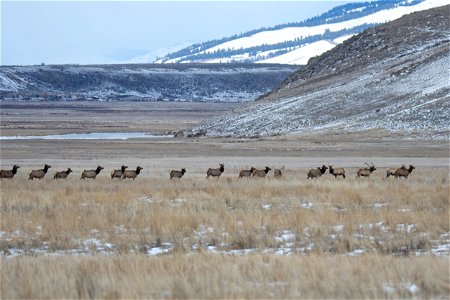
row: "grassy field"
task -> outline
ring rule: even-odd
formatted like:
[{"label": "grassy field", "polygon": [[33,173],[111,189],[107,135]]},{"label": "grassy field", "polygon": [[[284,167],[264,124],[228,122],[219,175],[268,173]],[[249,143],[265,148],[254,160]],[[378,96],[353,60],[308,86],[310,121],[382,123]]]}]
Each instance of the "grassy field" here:
[{"label": "grassy field", "polygon": [[266,297],[270,298],[337,297],[444,297],[449,291],[449,205],[448,171],[443,168],[418,170],[407,180],[377,177],[365,179],[335,179],[327,175],[315,181],[305,179],[306,170],[300,169],[301,175],[298,179],[294,171],[285,171],[285,179],[277,180],[272,178],[239,180],[230,176],[207,180],[202,176],[193,176],[174,181],[164,178],[139,178],[135,181],[112,181],[104,177],[91,181],[82,181],[75,175],[65,181],[29,181],[22,177],[1,183],[2,238],[0,245],[2,256],[2,298],[66,297],[179,298]]},{"label": "grassy field", "polygon": [[[0,228],[1,299],[43,298],[362,298],[447,298],[450,292],[449,255],[450,248],[448,142],[343,139],[337,136],[327,138],[299,136],[248,140],[224,139],[177,139],[110,141],[2,141],[0,145],[1,169],[9,169],[15,162],[21,166],[14,180],[0,180]],[[283,179],[275,179],[271,170],[265,179],[237,179],[239,170],[253,166],[261,169],[265,166],[284,168]],[[335,178],[327,173],[318,180],[306,180],[307,170],[324,164],[346,167],[347,179]],[[110,180],[109,173],[126,163],[132,170],[139,164],[145,169],[135,181]],[[385,178],[386,168],[401,164],[414,164],[416,168],[408,179]],[[356,170],[365,162],[374,162],[378,169],[369,178],[355,179]],[[169,115],[157,128],[177,129],[200,119],[188,115],[174,126]],[[40,134],[52,126],[32,110],[30,124]],[[43,167],[44,162],[53,166],[43,180],[27,180],[30,170]],[[98,163],[105,167],[96,180],[79,180],[82,169],[94,169]],[[225,162],[225,171],[220,179],[205,179],[207,167],[217,167],[219,162]],[[10,115],[7,123],[2,121],[2,128],[9,126],[6,134],[22,134],[28,130],[14,126],[14,118]],[[181,180],[169,180],[169,170],[183,167],[188,171]],[[74,170],[67,180],[53,181],[53,174],[68,167]],[[58,129],[58,133],[70,132],[74,123],[69,122]],[[106,120],[99,117],[98,128],[105,128]],[[119,122],[124,129],[132,126],[123,119]],[[151,121],[143,129],[152,131]]]},{"label": "grassy field", "polygon": [[126,298],[130,299],[145,298],[215,298],[271,298],[275,299],[300,298],[327,298],[331,299],[342,298],[360,299],[365,298],[388,298],[392,299],[405,298],[438,298],[447,299],[449,291],[448,279],[445,275],[448,271],[448,259],[435,257],[400,257],[369,255],[359,257],[310,255],[306,256],[279,256],[264,254],[258,254],[246,256],[223,256],[201,253],[189,256],[175,255],[149,258],[143,255],[122,255],[111,257],[96,256],[50,257],[28,257],[3,262],[2,272],[10,271],[3,282],[2,298],[106,298]]}]

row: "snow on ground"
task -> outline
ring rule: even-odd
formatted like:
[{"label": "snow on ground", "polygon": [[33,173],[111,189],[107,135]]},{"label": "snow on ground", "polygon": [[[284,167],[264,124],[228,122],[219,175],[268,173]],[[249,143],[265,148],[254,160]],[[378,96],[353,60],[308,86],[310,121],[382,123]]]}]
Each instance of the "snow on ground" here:
[{"label": "snow on ground", "polygon": [[[236,248],[230,243],[232,239],[231,234],[220,228],[216,228],[202,224],[194,230],[189,238],[194,241],[191,245],[191,252],[204,251],[224,255],[245,255],[253,253],[264,253],[280,255],[307,254],[319,247],[316,243],[322,243],[321,250],[330,255],[340,254],[350,256],[359,256],[376,251],[377,247],[356,246],[347,253],[337,253],[334,248],[323,248],[323,243],[330,245],[349,238],[348,233],[344,224],[337,224],[329,226],[307,227],[298,232],[286,229],[274,231],[272,238],[275,246],[263,249],[251,248]],[[398,235],[407,237],[411,240],[427,238],[429,242],[426,248],[413,248],[409,246],[393,251],[391,255],[403,255],[407,253],[411,255],[422,256],[426,255],[445,256],[450,256],[450,232],[444,232],[431,238],[431,233],[425,232],[419,232],[417,226],[412,223],[404,223],[388,225],[383,221],[371,223],[363,223],[353,227],[349,237],[361,242],[362,245],[374,245],[388,243],[397,239]],[[90,231],[90,236],[83,239],[75,238],[72,243],[73,248],[61,250],[52,250],[47,241],[42,241],[40,246],[30,248],[12,247],[0,250],[0,256],[11,258],[26,255],[102,255],[109,256],[118,254],[119,250],[114,243],[102,238],[102,232],[93,227]],[[172,254],[175,246],[171,240],[163,241],[159,240],[145,245],[129,242],[129,249],[130,253],[142,253],[149,256]],[[23,245],[30,238],[30,234],[18,229],[10,232],[0,231],[0,240],[5,245],[19,241]],[[137,230],[129,228],[122,224],[116,224],[112,230],[117,236],[124,235],[137,234]],[[314,203],[304,200],[298,207],[309,209],[316,207],[326,207],[334,211],[334,206],[325,203]],[[145,196],[139,196],[135,201],[143,201],[151,205],[160,205],[161,201]],[[186,199],[173,199],[170,204],[175,208],[179,208]],[[368,207],[376,211],[389,206],[376,203]],[[35,233],[35,240],[39,240],[42,229],[39,225]],[[261,209],[266,210],[271,209],[272,205],[262,204]],[[245,230],[243,222],[237,221],[237,227]],[[150,233],[150,228],[145,228],[139,234],[146,234]],[[402,213],[407,213],[408,208],[403,206]],[[321,232],[319,236],[314,233]],[[266,230],[262,227],[262,231]]]},{"label": "snow on ground", "polygon": [[[314,241],[309,241],[309,236],[307,228],[305,228],[304,235],[300,236],[288,230],[278,231],[275,234],[274,239],[277,244],[277,248],[255,249],[257,248],[237,249],[230,249],[226,243],[217,245],[212,242],[215,229],[211,227],[207,228],[202,225],[199,231],[195,231],[194,235],[199,242],[192,245],[191,251],[196,251],[203,249],[209,252],[227,255],[242,255],[261,252],[264,253],[281,255],[302,254],[308,254],[316,248]],[[40,247],[25,249],[17,247],[11,247],[5,250],[0,250],[0,256],[11,258],[26,255],[53,255],[57,256],[70,255],[94,255],[98,254],[108,256],[114,255],[120,253],[113,243],[102,240],[94,237],[83,240],[77,240],[73,242],[77,247],[71,249],[57,250],[51,250],[47,242],[43,242]],[[138,246],[130,244],[130,253],[144,253],[149,256],[168,254],[172,253],[174,246],[169,240],[162,243],[150,244]],[[412,255],[421,256],[426,255],[449,256],[450,250],[450,244],[448,239],[443,238],[439,240],[433,241],[433,245],[430,251],[424,252],[419,250],[410,252]],[[352,256],[358,256],[368,253],[372,253],[373,250],[361,248],[354,248],[345,255]],[[328,236],[329,240],[336,240],[342,233],[342,225],[334,225],[334,233]],[[372,235],[354,234],[353,238],[363,240],[365,239],[374,242],[380,239]],[[11,240],[12,235],[2,231],[0,240],[6,241]],[[306,240],[306,242],[297,242],[297,238]],[[227,236],[227,233],[222,233],[223,236]],[[336,253],[330,252],[330,255]]]},{"label": "snow on ground", "polygon": [[[15,75],[10,74],[5,72],[6,73],[0,73],[0,91],[18,91],[26,87],[22,79]],[[13,78],[15,79],[13,81],[12,77]]]},{"label": "snow on ground", "polygon": [[[242,255],[254,253],[264,253],[280,255],[303,254],[308,254],[317,247],[311,235],[311,229],[306,227],[301,235],[288,230],[276,231],[273,237],[277,247],[262,249],[251,248],[243,249],[233,249],[225,242],[217,244],[214,237],[217,229],[202,225],[192,233],[197,242],[192,245],[191,250],[196,251],[203,249],[209,252],[225,255]],[[106,256],[114,255],[120,253],[115,244],[101,239],[99,230],[91,230],[92,238],[73,240],[74,248],[61,250],[51,250],[48,243],[44,241],[39,247],[24,249],[17,247],[11,247],[5,250],[0,250],[0,256],[11,258],[26,255],[53,255],[57,256],[70,255],[93,255],[98,254]],[[171,241],[159,241],[153,244],[139,245],[130,244],[130,253],[143,253],[149,256],[163,255],[172,253],[174,246]],[[351,236],[358,240],[367,240],[373,242],[380,241],[380,237],[375,235],[379,230],[388,236],[392,231],[389,227],[380,222],[373,224],[361,224],[357,231],[365,233],[356,233]],[[409,254],[419,256],[428,255],[449,256],[450,246],[449,233],[442,233],[439,240],[433,240],[431,251],[413,250]],[[343,236],[344,225],[339,224],[329,227],[331,234],[322,238],[336,241]],[[373,249],[367,249],[356,247],[344,255],[351,256],[360,256],[367,253],[373,253]],[[18,235],[17,231],[11,233],[0,231],[0,240],[7,241],[14,239],[21,239],[22,235]],[[396,228],[408,234],[414,234],[415,224],[396,224]],[[116,225],[116,234],[126,234],[130,233],[121,225]],[[225,232],[218,231],[225,241],[229,235]],[[332,251],[327,254],[337,254]]]},{"label": "snow on ground", "polygon": [[399,290],[404,290],[408,291],[412,294],[416,294],[420,292],[420,288],[415,284],[411,282],[407,282],[403,283],[397,284],[386,283],[383,285],[383,289],[385,292],[392,293]]},{"label": "snow on ground", "polygon": [[306,65],[310,58],[321,54],[335,47],[336,43],[329,41],[324,40],[305,45],[289,52],[285,54],[263,60],[256,62],[259,63],[272,63],[285,64]]}]

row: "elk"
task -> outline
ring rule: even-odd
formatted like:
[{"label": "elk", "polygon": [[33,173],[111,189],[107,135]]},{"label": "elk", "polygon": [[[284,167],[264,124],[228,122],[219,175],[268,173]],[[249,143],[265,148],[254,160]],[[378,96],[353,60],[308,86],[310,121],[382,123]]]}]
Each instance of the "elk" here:
[{"label": "elk", "polygon": [[15,175],[17,173],[17,169],[21,168],[15,164],[12,169],[13,170],[0,170],[0,178],[5,178],[12,179]]},{"label": "elk", "polygon": [[408,178],[409,174],[413,172],[412,171],[416,168],[412,165],[409,165],[409,167],[408,169],[404,168],[401,168],[397,169],[394,176],[397,178],[399,177],[403,177]]},{"label": "elk", "polygon": [[242,178],[243,177],[249,177],[253,176],[253,173],[256,169],[253,167],[251,167],[250,170],[242,170],[239,172],[239,176],[238,179]]},{"label": "elk", "polygon": [[122,175],[122,179],[131,178],[134,180],[139,175],[141,170],[143,170],[143,168],[137,165],[136,170],[124,170],[123,174]]},{"label": "elk", "polygon": [[376,170],[375,166],[372,162],[371,165],[364,163],[369,167],[367,168],[361,168],[358,170],[356,178],[359,178],[361,176],[365,177],[369,177],[372,172]]},{"label": "elk", "polygon": [[57,173],[55,173],[53,178],[56,179],[63,179],[67,178],[70,173],[72,172],[71,168],[69,168],[65,171],[55,172]]},{"label": "elk", "polygon": [[338,177],[336,176],[341,176],[345,179],[346,178],[345,175],[345,169],[343,168],[333,168],[333,167],[331,164],[329,167],[329,173],[335,176],[336,179]]},{"label": "elk", "polygon": [[274,176],[275,178],[279,178],[282,177],[282,170],[280,169],[274,169]]},{"label": "elk", "polygon": [[116,178],[121,178],[123,173],[128,166],[123,165],[122,164],[121,169],[114,169],[111,173],[111,179]]},{"label": "elk", "polygon": [[257,177],[264,178],[271,169],[272,168],[270,168],[266,166],[265,169],[261,170],[254,170],[253,175],[253,177]]},{"label": "elk", "polygon": [[387,171],[386,178],[388,178],[390,176],[394,176],[396,171],[399,169],[406,169],[405,165],[403,165],[399,168],[388,168]]},{"label": "elk", "polygon": [[32,170],[29,175],[29,180],[33,180],[35,178],[42,179],[44,177],[48,170],[52,166],[45,164],[43,169],[36,170]]},{"label": "elk", "polygon": [[219,163],[220,168],[210,168],[207,170],[207,174],[206,179],[210,178],[209,177],[209,176],[218,177],[219,179],[220,175],[224,172],[224,165],[223,163]]},{"label": "elk", "polygon": [[170,173],[170,179],[176,178],[179,179],[183,177],[183,176],[186,172],[185,168],[182,168],[181,171],[176,170],[172,170]]},{"label": "elk", "polygon": [[324,165],[321,167],[317,167],[319,168],[309,170],[307,177],[307,179],[312,178],[316,178],[320,177],[325,173],[328,168]]},{"label": "elk", "polygon": [[104,168],[99,165],[95,170],[84,170],[81,175],[81,177],[80,179],[90,178],[95,179],[96,177],[100,172],[100,171],[104,169]]}]

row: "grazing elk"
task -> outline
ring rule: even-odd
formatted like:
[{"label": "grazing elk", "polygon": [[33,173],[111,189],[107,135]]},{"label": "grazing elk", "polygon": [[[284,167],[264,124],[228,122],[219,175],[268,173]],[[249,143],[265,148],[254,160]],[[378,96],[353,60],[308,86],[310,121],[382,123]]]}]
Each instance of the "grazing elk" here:
[{"label": "grazing elk", "polygon": [[210,176],[217,177],[219,178],[224,171],[224,165],[223,163],[219,163],[220,168],[210,168],[207,170],[207,174],[206,179],[210,178],[208,177]]},{"label": "grazing elk", "polygon": [[185,168],[182,168],[181,171],[176,170],[172,170],[170,173],[170,179],[176,178],[179,179],[183,177],[183,176],[186,172]]},{"label": "grazing elk", "polygon": [[399,168],[388,168],[387,171],[386,178],[388,178],[390,176],[395,176],[395,171],[396,173],[397,169],[406,169],[405,165],[403,165]]},{"label": "grazing elk", "polygon": [[270,168],[266,166],[265,169],[261,170],[254,170],[253,175],[253,177],[257,177],[264,178],[271,169],[272,168]]},{"label": "grazing elk", "polygon": [[338,177],[336,176],[341,176],[345,179],[346,178],[345,175],[345,169],[343,168],[333,168],[333,167],[331,164],[329,167],[329,173],[335,176],[336,179]]},{"label": "grazing elk", "polygon": [[369,177],[372,172],[376,170],[375,166],[372,162],[371,165],[364,163],[369,167],[367,168],[361,168],[358,170],[356,178],[359,178],[361,176],[365,177]]},{"label": "grazing elk", "polygon": [[51,166],[46,164],[45,165],[43,169],[36,170],[32,170],[29,175],[29,180],[33,180],[35,178],[42,179],[46,174],[49,168],[51,168]]},{"label": "grazing elk", "polygon": [[123,173],[128,166],[123,165],[122,164],[121,169],[114,169],[111,173],[111,179],[116,178],[121,178]]},{"label": "grazing elk", "polygon": [[12,179],[15,175],[20,167],[16,165],[14,165],[12,169],[13,170],[0,170],[0,178],[5,178]]},{"label": "grazing elk", "polygon": [[253,167],[252,166],[250,170],[242,170],[239,172],[239,176],[238,179],[242,178],[243,177],[249,177],[253,176],[253,173],[256,169]]},{"label": "grazing elk", "polygon": [[282,170],[280,169],[274,169],[274,177],[277,178],[281,178],[282,176]]},{"label": "grazing elk", "polygon": [[100,172],[100,171],[104,169],[104,168],[99,165],[95,170],[84,170],[81,175],[81,178],[79,179],[92,178],[90,179],[95,179],[96,177]]},{"label": "grazing elk", "polygon": [[316,178],[320,177],[325,173],[328,168],[324,165],[321,167],[317,167],[319,168],[309,170],[307,177],[307,179],[312,178]]},{"label": "grazing elk", "polygon": [[143,170],[143,168],[137,165],[136,170],[124,170],[123,174],[122,175],[122,179],[131,178],[134,180],[139,175],[141,170]]},{"label": "grazing elk", "polygon": [[409,167],[408,169],[404,168],[401,168],[397,169],[394,176],[397,178],[399,177],[403,177],[408,178],[409,174],[413,172],[412,171],[416,168],[412,165],[409,165]]},{"label": "grazing elk", "polygon": [[71,172],[72,172],[71,168],[69,168],[65,171],[55,172],[57,173],[55,173],[53,178],[56,179],[66,179]]}]

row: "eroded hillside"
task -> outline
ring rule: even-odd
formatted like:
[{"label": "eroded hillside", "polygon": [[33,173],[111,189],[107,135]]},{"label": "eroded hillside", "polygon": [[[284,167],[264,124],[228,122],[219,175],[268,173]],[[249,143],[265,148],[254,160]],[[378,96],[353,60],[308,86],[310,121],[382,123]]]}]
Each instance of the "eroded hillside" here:
[{"label": "eroded hillside", "polygon": [[69,65],[0,67],[0,99],[19,100],[125,100],[146,101],[224,101],[231,102],[252,100],[269,91],[293,72],[297,70],[298,66],[274,65],[225,64],[221,65],[187,64],[156,65],[148,64],[132,64],[128,65]]}]

